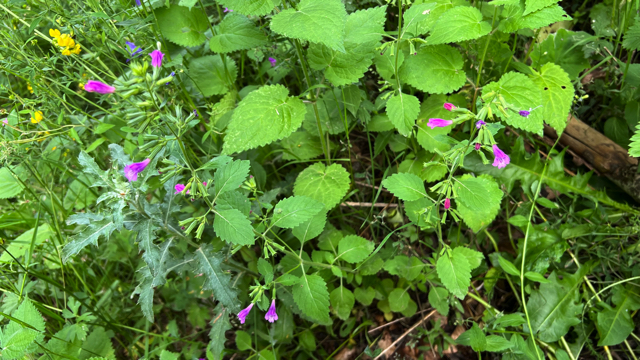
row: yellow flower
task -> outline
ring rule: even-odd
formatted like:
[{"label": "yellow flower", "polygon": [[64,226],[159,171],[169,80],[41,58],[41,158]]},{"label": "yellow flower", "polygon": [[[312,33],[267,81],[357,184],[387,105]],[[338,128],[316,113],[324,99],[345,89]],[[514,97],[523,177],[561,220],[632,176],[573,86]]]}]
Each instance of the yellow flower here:
[{"label": "yellow flower", "polygon": [[59,30],[57,29],[49,29],[49,35],[55,39],[57,39],[61,34]]},{"label": "yellow flower", "polygon": [[33,89],[30,83],[27,83],[27,87],[28,91],[32,94],[34,93]]},{"label": "yellow flower", "polygon": [[83,83],[79,83],[78,87],[80,90],[84,90],[84,84]]},{"label": "yellow flower", "polygon": [[57,147],[55,146],[54,146],[51,151],[55,151]]},{"label": "yellow flower", "polygon": [[72,51],[70,52],[73,54],[79,54],[81,50],[80,45],[81,44],[76,44]]},{"label": "yellow flower", "polygon": [[40,111],[36,111],[34,114],[35,118],[33,117],[31,117],[31,122],[35,124],[40,122],[43,118],[43,113]]},{"label": "yellow flower", "polygon": [[65,48],[65,49],[61,51],[61,54],[67,56],[71,55],[71,50],[70,52],[69,48]]},{"label": "yellow flower", "polygon": [[62,34],[58,39],[58,45],[62,47],[66,47],[71,48],[75,46],[75,42],[71,37],[69,34]]}]

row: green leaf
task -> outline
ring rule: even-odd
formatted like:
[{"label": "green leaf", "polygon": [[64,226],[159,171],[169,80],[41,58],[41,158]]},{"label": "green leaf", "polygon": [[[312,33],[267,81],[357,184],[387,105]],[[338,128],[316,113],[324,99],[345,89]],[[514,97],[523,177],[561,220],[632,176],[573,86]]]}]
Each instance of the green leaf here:
[{"label": "green leaf", "polygon": [[93,222],[81,232],[73,237],[71,242],[67,243],[62,252],[63,253],[62,257],[64,262],[68,261],[70,257],[74,256],[79,253],[82,249],[91,244],[96,245],[99,238],[103,236],[108,239],[117,226],[112,219],[104,219],[100,221]]},{"label": "green leaf", "polygon": [[428,2],[430,3],[414,4],[407,10],[403,14],[403,33],[407,33],[411,37],[415,37],[427,33],[432,25],[434,24],[437,19],[432,14],[433,10],[438,6],[435,2]]},{"label": "green leaf", "polygon": [[471,270],[473,270],[480,266],[484,261],[484,256],[482,253],[472,249],[461,246],[455,248],[460,250],[457,250],[462,253],[466,258],[469,264]]},{"label": "green leaf", "polygon": [[214,190],[216,197],[223,193],[235,190],[239,188],[248,176],[250,168],[250,160],[236,160],[220,167],[214,175]]},{"label": "green leaf", "polygon": [[323,154],[323,152],[320,138],[305,131],[299,131],[294,133],[280,142],[280,144],[284,150],[282,157],[283,160],[307,160],[315,158]]},{"label": "green leaf", "polygon": [[573,19],[569,16],[568,16],[562,7],[558,5],[553,5],[539,10],[524,16],[521,23],[519,29],[538,29],[549,25],[558,22],[565,21],[569,21]]},{"label": "green leaf", "polygon": [[338,254],[335,259],[341,259],[349,263],[357,263],[366,259],[374,249],[374,243],[356,235],[348,235],[341,239],[338,245]]},{"label": "green leaf", "polygon": [[217,235],[222,239],[232,244],[249,246],[254,244],[255,240],[252,227],[251,222],[242,212],[236,209],[220,209],[216,207],[214,222],[213,227]]},{"label": "green leaf", "polygon": [[161,229],[155,225],[152,219],[145,219],[138,222],[133,228],[133,230],[138,232],[136,239],[138,243],[139,251],[144,251],[143,256],[142,254],[143,259],[149,268],[152,275],[156,276],[156,270],[159,266],[160,258],[161,254],[159,248],[153,242],[156,237],[154,233],[155,231]]},{"label": "green leaf", "polygon": [[331,292],[330,297],[330,302],[334,312],[339,318],[343,320],[347,320],[351,314],[351,310],[352,310],[355,303],[355,298],[353,293],[348,289],[342,286],[336,288]]},{"label": "green leaf", "polygon": [[109,130],[115,126],[114,124],[104,123],[100,123],[95,129],[93,132],[95,134],[101,134]]},{"label": "green leaf", "polygon": [[512,345],[510,341],[501,336],[494,335],[490,335],[486,337],[486,351],[495,352],[501,352],[508,349],[512,347]]},{"label": "green leaf", "polygon": [[615,142],[619,145],[625,148],[629,146],[629,131],[628,126],[625,120],[615,117],[607,119],[604,125],[604,133],[607,137]]},{"label": "green leaf", "polygon": [[531,54],[532,64],[534,68],[539,68],[543,65],[550,62],[554,63],[562,67],[569,76],[571,80],[577,79],[578,75],[584,70],[590,67],[590,62],[586,59],[581,47],[590,35],[584,32],[574,32],[564,29],[559,29],[555,34],[551,34],[541,43],[536,43]]},{"label": "green leaf", "polygon": [[432,95],[422,102],[420,113],[418,117],[417,140],[420,145],[426,150],[430,152],[435,152],[438,150],[445,152],[449,150],[451,146],[444,138],[452,129],[453,125],[445,127],[437,127],[433,129],[427,126],[429,118],[440,118],[446,120],[453,120],[458,114],[444,109],[443,104],[446,102],[457,104],[466,104],[466,99],[457,96]]},{"label": "green leaf", "polygon": [[539,273],[527,271],[524,275],[526,278],[532,281],[543,283],[549,283],[550,281],[546,279],[543,275],[539,274]]},{"label": "green leaf", "polygon": [[331,48],[322,44],[311,44],[308,51],[309,66],[316,70],[325,70],[325,77],[335,86],[341,86],[356,82],[361,78],[371,65],[374,54],[374,48],[381,39],[384,32],[383,26],[386,15],[386,6],[357,11],[347,16],[346,20],[344,44],[344,51]]},{"label": "green leaf", "polygon": [[426,44],[433,45],[449,43],[475,39],[488,34],[491,30],[491,24],[482,20],[482,13],[476,8],[468,6],[457,6],[445,12],[432,27],[431,34],[426,40]]},{"label": "green leaf", "polygon": [[461,300],[466,296],[469,285],[470,287],[471,271],[467,257],[457,248],[452,251],[446,251],[439,258],[436,265],[437,273],[442,283],[450,292]]},{"label": "green leaf", "polygon": [[197,9],[191,9],[182,6],[172,5],[169,8],[163,7],[154,11],[158,24],[159,29],[164,37],[178,45],[186,47],[192,47],[200,45],[206,41],[206,37],[204,33],[209,27],[209,21],[205,13]]},{"label": "green leaf", "polygon": [[446,288],[432,287],[429,293],[428,298],[430,305],[438,311],[442,316],[447,316],[449,311],[449,302],[448,298],[449,296],[449,292]]},{"label": "green leaf", "polygon": [[542,112],[538,111],[531,111],[531,114],[527,117],[520,116],[516,111],[523,110],[527,110],[535,108],[542,104],[540,92],[532,80],[523,74],[514,72],[510,72],[503,75],[498,82],[492,82],[484,86],[482,96],[485,101],[489,101],[493,100],[496,94],[502,95],[507,103],[511,105],[516,112],[510,111],[506,111],[506,115],[499,111],[497,107],[492,104],[493,113],[497,115],[508,124],[517,128],[538,134],[542,134],[543,126]]},{"label": "green leaf", "polygon": [[635,157],[640,157],[640,123],[637,124],[634,135],[628,140],[630,141],[629,148],[629,155]]},{"label": "green leaf", "polygon": [[75,208],[77,210],[81,210],[88,206],[93,205],[93,204],[97,198],[89,189],[91,182],[88,177],[81,175],[70,184],[63,201],[63,206],[67,209]]},{"label": "green leaf", "polygon": [[442,179],[448,172],[448,170],[446,166],[442,164],[431,164],[425,168],[424,163],[433,162],[441,160],[440,156],[429,153],[423,150],[419,150],[416,154],[412,153],[408,154],[404,161],[399,165],[398,170],[401,173],[411,173],[420,177],[423,181],[432,182]]},{"label": "green leaf", "polygon": [[327,221],[327,212],[321,211],[308,220],[300,224],[292,229],[292,234],[300,241],[302,246],[306,242],[320,235],[324,229]]},{"label": "green leaf", "polygon": [[115,351],[111,342],[111,335],[101,327],[93,327],[91,332],[82,345],[82,350],[79,356],[79,360],[86,360],[91,358],[96,355],[98,355],[106,359],[115,359]]},{"label": "green leaf", "polygon": [[237,67],[233,59],[225,55],[226,66],[229,76],[227,75],[221,55],[213,55],[196,58],[192,60],[189,65],[189,76],[192,80],[198,89],[204,96],[221,95],[226,93],[232,88],[237,76]]},{"label": "green leaf", "polygon": [[511,275],[518,277],[520,276],[520,272],[513,263],[506,259],[501,256],[498,257],[498,258],[500,266],[505,272]]},{"label": "green leaf", "polygon": [[107,181],[109,181],[107,176],[107,172],[100,169],[93,158],[89,156],[86,152],[81,151],[78,157],[78,162],[82,167],[86,175],[91,175],[95,176],[94,180],[89,184],[93,187],[102,186],[107,186]]},{"label": "green leaf", "polygon": [[363,305],[366,306],[370,306],[373,301],[377,292],[371,287],[367,287],[366,289],[359,287],[354,290],[355,299]]},{"label": "green leaf", "polygon": [[331,49],[344,52],[344,35],[346,15],[346,11],[343,3],[339,0],[301,0],[296,9],[291,8],[282,11],[274,16],[271,21],[270,27],[274,32],[287,37],[311,42],[324,44]]},{"label": "green leaf", "polygon": [[[387,51],[383,53],[374,52],[374,62],[377,70],[381,77],[390,82],[395,81],[395,71],[396,63],[397,61],[398,70],[400,70],[403,64],[405,57],[404,53],[402,51],[393,53],[393,55],[391,51]],[[387,131],[385,130],[378,130],[381,131]]]},{"label": "green leaf", "polygon": [[461,54],[456,48],[446,45],[437,45],[433,46],[423,46],[419,48],[416,55],[412,55],[406,58],[403,65],[400,70],[400,76],[403,81],[424,92],[439,94],[444,94],[456,91],[462,87],[466,82],[466,75],[463,69],[464,62]]},{"label": "green leaf", "polygon": [[636,17],[635,22],[632,26],[628,28],[624,34],[624,37],[622,46],[626,49],[631,51],[636,50],[640,50],[640,18]]},{"label": "green leaf", "polygon": [[[555,272],[552,272],[548,279],[550,282],[541,284],[539,290],[535,290],[530,296],[527,306],[537,311],[530,313],[531,326],[540,340],[547,342],[555,342],[568,333],[570,327],[578,324],[582,321],[577,317],[581,312],[583,305],[579,302],[580,294],[577,290],[587,269],[584,265],[577,273],[571,276],[564,276],[563,280],[559,280]],[[524,332],[529,332],[528,327]]]},{"label": "green leaf", "polygon": [[318,201],[324,204],[326,210],[330,210],[338,204],[346,194],[350,186],[350,179],[349,174],[344,167],[338,164],[334,164],[327,166],[323,163],[319,162],[308,167],[299,174],[295,182],[293,192],[297,196],[305,196]]},{"label": "green leaf", "polygon": [[388,296],[389,306],[392,311],[397,312],[401,312],[406,309],[409,304],[410,298],[408,293],[405,289],[399,288],[395,288]]},{"label": "green leaf", "polygon": [[246,332],[241,330],[238,330],[235,332],[236,336],[235,341],[237,349],[243,351],[248,350],[252,348],[252,340],[250,335]]},{"label": "green leaf", "polygon": [[39,312],[29,299],[25,299],[15,311],[11,314],[14,319],[21,320],[22,324],[11,320],[0,334],[2,343],[2,358],[11,360],[22,358],[25,352],[32,352],[39,348],[38,343],[42,343],[44,339],[45,322]]},{"label": "green leaf", "polygon": [[318,275],[308,275],[304,273],[297,284],[293,286],[292,291],[293,297],[295,302],[303,313],[310,318],[321,323],[330,323],[331,319],[329,315],[329,294],[327,290],[326,283],[323,278]]},{"label": "green leaf", "polygon": [[32,242],[33,240],[33,246],[36,247],[43,243],[47,239],[53,239],[52,237],[54,233],[48,224],[38,226],[36,235],[34,240],[35,228],[27,231],[11,241],[8,245],[4,244],[4,251],[0,257],[0,262],[9,262],[13,261],[12,257],[9,254],[13,255],[17,259],[25,255],[26,250],[31,247]]},{"label": "green leaf", "polygon": [[568,115],[570,111],[574,96],[574,88],[566,72],[558,65],[551,63],[547,63],[542,68],[539,74],[535,73],[529,76],[533,82],[541,92],[542,96],[542,108],[534,110],[542,113],[543,120],[556,130],[558,134],[561,134],[565,128],[568,120]]},{"label": "green leaf", "polygon": [[419,177],[413,174],[405,173],[397,173],[383,180],[382,185],[400,199],[406,201],[412,201],[425,198],[427,195],[423,180]]},{"label": "green leaf", "polygon": [[178,360],[180,356],[179,352],[178,354],[166,350],[162,350],[162,351],[159,358],[161,360]]},{"label": "green leaf", "polygon": [[200,167],[198,170],[202,170],[206,169],[210,170],[214,170],[218,169],[227,164],[233,161],[233,160],[234,159],[229,156],[225,155],[221,155],[213,158]]},{"label": "green leaf", "polygon": [[481,352],[487,350],[487,340],[485,335],[479,327],[477,323],[474,322],[471,329],[467,331],[470,337],[470,345],[474,351]]},{"label": "green leaf", "polygon": [[598,342],[598,346],[613,346],[622,343],[632,332],[635,326],[630,314],[640,308],[640,296],[621,286],[616,288],[613,298],[613,302],[617,306],[614,308],[604,302],[599,304],[604,307],[603,311],[598,312],[596,325],[600,338]]},{"label": "green leaf", "polygon": [[258,29],[253,22],[243,15],[234,12],[225,16],[221,23],[217,26],[216,33],[210,40],[210,49],[217,53],[226,53],[241,50],[247,50],[267,44],[267,39],[263,32]]},{"label": "green leaf", "polygon": [[420,111],[420,103],[417,97],[400,92],[389,99],[386,105],[386,111],[389,118],[394,125],[403,136],[409,137],[416,122],[416,120]]},{"label": "green leaf", "polygon": [[395,128],[393,124],[390,120],[386,113],[378,114],[373,116],[372,120],[367,124],[368,130],[374,132],[384,132],[392,130]]},{"label": "green leaf", "polygon": [[272,265],[268,262],[262,258],[259,258],[258,261],[257,267],[260,274],[264,276],[265,280],[265,283],[269,283],[273,281],[274,275],[274,270]]},{"label": "green leaf", "polygon": [[138,271],[142,276],[139,283],[134,290],[133,294],[139,294],[138,305],[140,305],[143,315],[149,322],[153,323],[154,319],[153,304],[154,289],[153,282],[153,277],[150,272],[148,267],[144,267]]},{"label": "green leaf", "polygon": [[479,231],[484,227],[490,224],[498,214],[503,194],[495,180],[490,176],[484,175],[474,178],[469,174],[465,174],[454,184],[454,188],[457,193],[457,209],[465,223],[475,232]]},{"label": "green leaf", "polygon": [[282,200],[275,206],[270,226],[277,226],[281,228],[293,228],[310,219],[324,209],[323,204],[311,198],[304,196],[294,196]]},{"label": "green leaf", "polygon": [[235,291],[230,282],[230,276],[222,270],[220,266],[223,260],[222,254],[214,252],[212,245],[206,243],[196,250],[194,256],[196,271],[204,274],[205,279],[202,290],[212,290],[216,300],[221,302],[226,307],[235,312],[239,307],[236,291]]},{"label": "green leaf", "polygon": [[408,257],[404,255],[397,255],[393,259],[387,260],[384,264],[384,269],[392,275],[396,275],[411,281],[418,277],[426,265],[417,257]]},{"label": "green leaf", "polygon": [[[233,11],[247,16],[251,15],[258,16],[266,15],[272,12],[277,4],[272,0],[219,0],[217,2]],[[276,2],[279,4],[279,1]]]},{"label": "green leaf", "polygon": [[525,3],[525,10],[523,15],[527,15],[538,10],[542,9],[555,4],[559,1],[557,0],[526,0]]},{"label": "green leaf", "polygon": [[288,96],[288,89],[280,84],[262,87],[248,94],[238,105],[233,114],[231,121],[228,126],[223,149],[223,154],[231,154],[265,145],[288,136],[300,127],[306,112],[306,108],[300,99]]}]

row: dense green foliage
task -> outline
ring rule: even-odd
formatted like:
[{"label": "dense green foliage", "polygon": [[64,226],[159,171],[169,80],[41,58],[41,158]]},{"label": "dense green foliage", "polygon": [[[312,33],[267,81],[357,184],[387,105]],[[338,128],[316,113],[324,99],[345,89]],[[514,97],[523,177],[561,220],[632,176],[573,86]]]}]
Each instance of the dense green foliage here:
[{"label": "dense green foliage", "polygon": [[590,176],[558,146],[541,141],[545,127],[563,133],[570,113],[581,118],[636,156],[640,156],[640,66],[632,61],[640,45],[638,2],[560,3],[556,0],[495,0],[488,2],[460,0],[152,0],[49,0],[0,0],[2,23],[0,34],[0,291],[0,352],[2,359],[349,359],[380,358],[402,348],[396,356],[523,359],[636,358],[640,340],[633,332],[640,304],[638,244],[639,206],[604,178]]}]

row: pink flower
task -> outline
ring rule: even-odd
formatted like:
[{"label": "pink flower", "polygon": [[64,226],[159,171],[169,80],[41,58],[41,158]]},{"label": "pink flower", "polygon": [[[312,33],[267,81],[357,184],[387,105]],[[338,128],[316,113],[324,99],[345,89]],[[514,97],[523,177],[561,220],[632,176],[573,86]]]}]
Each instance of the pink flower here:
[{"label": "pink flower", "polygon": [[274,321],[278,320],[278,316],[276,312],[275,301],[275,299],[273,299],[270,308],[269,307],[268,311],[265,316],[265,319],[271,323],[276,322]]},{"label": "pink flower", "polygon": [[481,120],[479,120],[476,124],[476,128],[479,129],[484,125],[486,125],[486,122],[485,122]]},{"label": "pink flower", "polygon": [[[176,190],[174,194],[178,194],[185,190],[185,185],[181,184],[176,184],[175,186],[175,190]],[[187,190],[186,194],[189,194],[190,190]]]},{"label": "pink flower", "polygon": [[450,125],[454,122],[453,121],[436,118],[430,118],[427,124],[431,129],[434,129],[436,127],[445,127]]},{"label": "pink flower", "polygon": [[530,115],[530,111],[525,110],[521,110],[520,112],[519,110],[519,115],[526,118],[527,117]]},{"label": "pink flower", "polygon": [[144,170],[149,163],[151,159],[145,159],[144,161],[127,165],[124,169],[124,174],[127,179],[131,182],[137,181],[138,175],[138,174]]},{"label": "pink flower", "polygon": [[271,64],[272,67],[275,67],[277,62],[277,60],[271,57],[269,57],[268,60]]},{"label": "pink flower", "polygon": [[96,92],[102,94],[106,94],[115,92],[115,88],[107,84],[98,81],[90,80],[84,85],[84,90],[88,92]]},{"label": "pink flower", "polygon": [[240,320],[241,324],[244,324],[247,316],[248,316],[254,304],[252,302],[248,307],[240,311],[237,315],[238,319]]},{"label": "pink flower", "polygon": [[162,66],[162,60],[165,54],[164,54],[159,50],[155,50],[149,54],[152,59],[152,66],[158,68]]},{"label": "pink flower", "polygon": [[480,150],[481,146],[481,144],[480,143],[476,143],[474,146],[475,150],[478,151]]},{"label": "pink flower", "polygon": [[448,198],[446,198],[444,202],[444,206],[445,210],[448,210],[450,207],[450,199]]},{"label": "pink flower", "polygon": [[499,149],[497,145],[492,146],[495,158],[493,163],[492,165],[499,168],[503,168],[507,166],[510,162],[510,160],[509,156],[505,154],[502,150]]},{"label": "pink flower", "polygon": [[3,121],[2,119],[3,126],[9,125],[8,124],[8,119],[4,119]]},{"label": "pink flower", "polygon": [[203,182],[203,186],[207,187],[205,186],[207,186],[207,182]]},{"label": "pink flower", "polygon": [[443,105],[446,110],[451,111],[454,109],[456,109],[456,106],[451,103],[444,103],[444,105]]},{"label": "pink flower", "polygon": [[232,10],[227,7],[225,7],[223,12],[225,13],[229,12],[233,12],[233,10]]}]

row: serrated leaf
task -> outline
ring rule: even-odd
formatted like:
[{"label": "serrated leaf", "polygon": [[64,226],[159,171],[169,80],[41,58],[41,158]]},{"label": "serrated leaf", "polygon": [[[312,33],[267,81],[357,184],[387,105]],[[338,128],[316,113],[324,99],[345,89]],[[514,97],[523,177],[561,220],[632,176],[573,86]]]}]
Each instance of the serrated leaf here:
[{"label": "serrated leaf", "polygon": [[226,331],[232,329],[229,319],[229,310],[223,307],[221,303],[219,303],[214,310],[214,315],[211,321],[211,329],[209,333],[210,342],[209,343],[208,348],[211,352],[213,354],[214,360],[222,360],[221,354],[225,347],[225,342],[226,340],[225,335]]},{"label": "serrated leaf", "polygon": [[325,77],[335,86],[341,86],[355,82],[362,77],[372,63],[375,45],[381,40],[386,12],[386,6],[357,11],[347,16],[345,28],[344,51],[340,51],[321,44],[312,44],[309,48],[308,55],[309,65],[316,70],[325,70]]},{"label": "serrated leaf", "polygon": [[326,224],[327,218],[327,212],[322,211],[317,214],[308,220],[300,224],[292,229],[292,234],[300,241],[302,246],[306,242],[320,235],[324,229]]},{"label": "serrated leaf", "polygon": [[205,13],[197,9],[190,9],[186,7],[175,5],[168,7],[163,7],[154,11],[160,31],[164,37],[178,45],[188,47],[192,47],[200,45],[206,41],[204,33],[208,29],[209,21]]},{"label": "serrated leaf", "polygon": [[265,279],[265,283],[269,283],[274,280],[273,279],[274,275],[274,270],[272,265],[268,262],[262,258],[258,259],[257,267],[259,272]]},{"label": "serrated leaf", "polygon": [[562,133],[566,126],[574,95],[574,88],[566,72],[558,65],[551,63],[547,63],[542,68],[539,74],[537,73],[530,76],[534,84],[540,89],[542,96],[542,108],[536,110],[542,113],[543,120],[556,130],[558,134]]},{"label": "serrated leaf", "polygon": [[527,15],[538,10],[542,9],[555,4],[559,1],[557,0],[525,0],[525,10],[523,15]]},{"label": "serrated leaf", "polygon": [[483,262],[484,260],[484,256],[481,252],[468,248],[461,246],[455,248],[466,257],[469,264],[471,270],[473,270],[480,266]]},{"label": "serrated leaf", "polygon": [[559,29],[555,34],[551,34],[541,43],[535,43],[534,49],[531,53],[532,64],[534,68],[539,68],[544,64],[552,62],[562,67],[573,81],[583,70],[589,68],[590,64],[581,49],[581,44],[583,44],[590,35],[584,32],[574,32],[564,29]]},{"label": "serrated leaf", "polygon": [[239,330],[235,332],[236,336],[235,341],[237,349],[243,351],[248,350],[252,348],[252,341],[251,334],[250,336],[247,332],[240,330]]},{"label": "serrated leaf", "polygon": [[503,75],[499,81],[490,83],[484,86],[482,98],[486,101],[490,101],[495,97],[490,93],[502,95],[507,103],[513,106],[516,112],[511,111],[507,111],[506,115],[499,111],[495,105],[492,105],[493,113],[497,115],[508,124],[517,128],[538,134],[542,134],[543,126],[542,112],[536,110],[532,111],[528,117],[524,117],[518,114],[517,111],[533,109],[542,104],[540,91],[533,81],[523,74],[514,72],[510,72]]},{"label": "serrated leaf", "polygon": [[323,154],[320,138],[311,134],[306,131],[299,131],[294,133],[282,140],[279,144],[283,147],[282,160],[307,160],[315,158]]},{"label": "serrated leaf", "polygon": [[417,97],[400,92],[389,99],[386,105],[386,111],[389,118],[399,132],[401,134],[406,137],[410,136],[414,125],[420,111],[420,103]]},{"label": "serrated leaf", "polygon": [[233,114],[231,121],[228,126],[223,149],[223,153],[228,154],[235,153],[265,145],[288,136],[300,127],[306,112],[306,108],[300,99],[288,96],[288,89],[280,84],[262,87],[250,93],[239,103]]},{"label": "serrated leaf", "polygon": [[470,345],[474,351],[479,352],[485,351],[487,347],[487,342],[485,334],[481,330],[476,322],[474,322],[471,329],[467,330],[469,334]]},{"label": "serrated leaf", "polygon": [[370,241],[356,235],[348,235],[341,239],[338,246],[338,254],[335,259],[341,259],[349,263],[357,263],[366,259],[375,247],[373,242]]},{"label": "serrated leaf", "polygon": [[81,232],[73,237],[71,242],[65,245],[62,252],[63,254],[63,261],[65,262],[69,260],[69,258],[79,253],[82,249],[91,244],[96,245],[99,238],[103,236],[108,239],[112,233],[117,227],[113,220],[109,219],[105,219],[103,220],[92,223]]},{"label": "serrated leaf", "polygon": [[353,293],[348,289],[343,286],[339,286],[332,291],[330,295],[330,302],[333,310],[340,319],[344,320],[348,319],[355,303],[355,298]]},{"label": "serrated leaf", "polygon": [[323,204],[311,198],[304,196],[293,196],[282,200],[275,206],[271,222],[271,226],[277,226],[283,228],[293,228],[310,219],[324,209]]},{"label": "serrated leaf", "polygon": [[93,158],[83,151],[81,151],[78,157],[78,162],[83,168],[85,174],[90,174],[95,176],[93,181],[91,183],[91,187],[102,186],[106,186],[108,180],[106,171],[101,170],[99,166],[95,162]]},{"label": "serrated leaf", "polygon": [[431,35],[426,39],[426,44],[431,45],[442,44],[474,39],[481,37],[487,34],[491,31],[491,24],[483,20],[482,13],[476,8],[468,6],[459,6],[446,11],[433,26],[431,30]]},{"label": "serrated leaf", "polygon": [[214,252],[213,247],[209,244],[205,244],[195,251],[194,258],[197,271],[203,273],[205,280],[203,286],[203,290],[212,290],[216,300],[221,302],[226,307],[235,312],[239,307],[236,291],[232,287],[230,283],[230,276],[221,269],[220,265],[223,260],[222,254]]},{"label": "serrated leaf", "polygon": [[622,46],[626,49],[631,51],[636,50],[640,50],[640,18],[636,16],[635,22],[632,26],[628,28],[624,34],[624,37]]},{"label": "serrated leaf", "polygon": [[[236,79],[237,75],[237,67],[234,60],[224,55],[212,55],[200,57],[190,61],[189,68],[189,75],[199,91],[205,96],[220,95],[227,93]],[[226,66],[226,70],[221,56],[225,56]]]},{"label": "serrated leaf", "polygon": [[215,232],[220,238],[232,244],[249,246],[254,244],[255,240],[252,227],[251,222],[242,212],[236,209],[225,209],[225,210],[216,208],[213,226]]},{"label": "serrated leaf", "polygon": [[217,27],[216,34],[210,40],[210,49],[217,53],[226,53],[241,50],[247,50],[267,44],[267,39],[263,32],[259,30],[251,20],[240,14],[232,13],[227,15]]},{"label": "serrated leaf", "polygon": [[598,312],[596,325],[600,338],[598,342],[598,346],[613,346],[621,343],[631,334],[635,327],[631,314],[640,308],[640,298],[638,294],[622,286],[617,286],[613,298],[614,308],[605,303],[599,303],[605,310]]},{"label": "serrated leaf", "polygon": [[495,352],[501,352],[508,349],[512,347],[512,345],[510,341],[501,336],[494,335],[490,335],[486,337],[486,351]]},{"label": "serrated leaf", "polygon": [[350,181],[349,174],[344,167],[338,164],[334,164],[327,166],[323,163],[319,162],[308,167],[299,174],[295,182],[293,191],[295,196],[305,196],[318,201],[324,204],[326,210],[330,210],[338,204],[346,194],[350,186]]},{"label": "serrated leaf", "polygon": [[179,352],[178,354],[166,350],[162,350],[159,357],[159,360],[179,360],[180,356]]},{"label": "serrated leaf", "polygon": [[427,195],[423,180],[419,177],[413,174],[405,173],[399,173],[391,176],[384,180],[383,179],[382,185],[400,199],[406,201],[415,201],[427,197]]},{"label": "serrated leaf", "polygon": [[416,55],[411,55],[406,58],[400,71],[400,76],[402,80],[420,90],[424,92],[439,94],[444,94],[456,91],[462,87],[466,81],[466,75],[463,69],[464,62],[462,56],[458,50],[448,45],[436,45],[432,46],[423,46],[419,48]]},{"label": "serrated leaf", "polygon": [[297,284],[293,285],[292,292],[294,301],[302,312],[308,317],[321,323],[330,323],[331,319],[329,315],[329,294],[327,290],[326,283],[323,278],[318,275],[308,275],[303,272],[302,276]]},{"label": "serrated leaf", "polygon": [[132,230],[138,232],[136,239],[138,243],[138,252],[143,251],[143,259],[149,268],[152,276],[156,276],[156,269],[158,268],[160,259],[160,249],[152,242],[156,237],[154,233],[155,231],[161,229],[155,225],[152,219],[144,219],[137,223]]},{"label": "serrated leaf", "polygon": [[[577,273],[571,276],[564,276],[563,280],[559,280],[555,272],[552,272],[548,279],[551,282],[541,284],[539,290],[533,291],[526,306],[537,310],[530,314],[531,325],[540,340],[547,342],[552,342],[557,341],[569,331],[570,327],[580,323],[578,316],[581,312],[583,306],[579,301],[580,294],[577,290],[587,269],[584,265]],[[525,324],[526,331],[529,331]]]},{"label": "serrated leaf", "polygon": [[12,175],[8,168],[2,167],[0,170],[0,199],[6,199],[14,197],[18,195],[22,192],[23,188],[22,184]]},{"label": "serrated leaf", "polygon": [[282,11],[274,16],[271,21],[270,27],[274,32],[287,37],[297,39],[323,44],[332,49],[344,52],[344,34],[346,15],[346,11],[343,3],[339,0],[301,0],[296,9],[291,8]]},{"label": "serrated leaf", "polygon": [[485,175],[474,178],[471,175],[467,174],[462,177],[453,185],[458,195],[457,209],[465,222],[474,232],[478,232],[485,226],[489,225],[498,214],[503,194],[498,185],[492,177]]},{"label": "serrated leaf", "polygon": [[266,15],[272,12],[276,5],[272,0],[219,0],[218,2],[233,11],[247,16],[251,15],[258,16]]},{"label": "serrated leaf", "polygon": [[30,352],[35,351],[38,347],[37,343],[42,343],[44,339],[45,322],[39,312],[29,299],[25,299],[16,310],[12,313],[12,317],[29,326],[13,321],[10,321],[1,334],[2,342],[2,359],[17,359],[22,357],[25,352]]},{"label": "serrated leaf", "polygon": [[470,287],[471,270],[466,256],[460,251],[456,251],[457,248],[452,251],[447,251],[437,260],[436,268],[438,276],[443,284],[450,292],[461,300],[466,296],[469,285]]},{"label": "serrated leaf", "polygon": [[558,5],[553,5],[539,10],[524,16],[520,24],[519,29],[536,29],[544,27],[557,22],[564,21],[569,21],[573,19],[569,16],[568,16],[562,7]]},{"label": "serrated leaf", "polygon": [[438,311],[442,316],[447,316],[449,311],[449,301],[448,303],[449,292],[446,288],[432,287],[429,293],[428,298],[430,305]]},{"label": "serrated leaf", "polygon": [[223,193],[235,190],[239,188],[248,176],[250,168],[250,161],[246,160],[238,160],[231,162],[224,165],[219,168],[214,175],[214,190],[216,197]]},{"label": "serrated leaf", "polygon": [[154,293],[153,278],[147,266],[139,270],[142,274],[142,276],[139,283],[134,290],[133,294],[139,294],[139,296],[137,304],[140,305],[142,312],[144,316],[149,322],[153,323],[154,319],[153,306],[153,299]]},{"label": "serrated leaf", "polygon": [[115,351],[111,342],[111,336],[101,327],[93,327],[93,329],[82,345],[82,350],[79,356],[79,360],[86,360],[98,355],[106,359],[115,359]]}]

